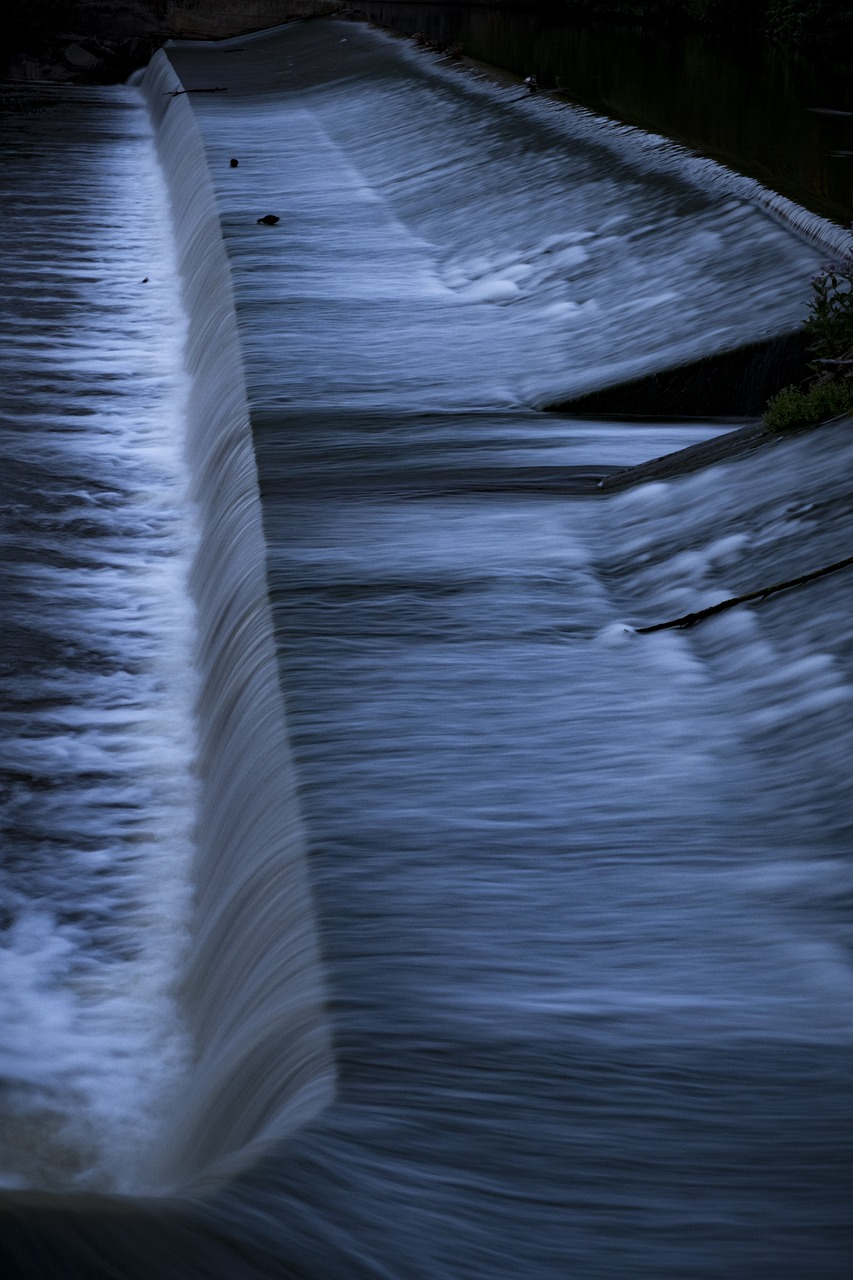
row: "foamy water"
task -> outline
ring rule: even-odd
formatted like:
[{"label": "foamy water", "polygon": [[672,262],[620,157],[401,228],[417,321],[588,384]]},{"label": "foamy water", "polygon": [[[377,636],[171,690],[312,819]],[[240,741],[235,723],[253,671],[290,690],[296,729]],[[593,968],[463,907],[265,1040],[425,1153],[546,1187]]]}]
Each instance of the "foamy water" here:
[{"label": "foamy water", "polygon": [[189,1046],[174,991],[186,948],[195,808],[193,618],[186,581],[196,536],[182,441],[186,388],[182,364],[184,329],[165,191],[147,118],[135,93],[118,89],[65,95],[50,90],[7,104],[5,293],[10,314],[3,354],[4,543],[3,772],[5,929],[0,943],[5,1139],[0,1161],[6,1185],[137,1187],[177,1079],[188,1064]]}]

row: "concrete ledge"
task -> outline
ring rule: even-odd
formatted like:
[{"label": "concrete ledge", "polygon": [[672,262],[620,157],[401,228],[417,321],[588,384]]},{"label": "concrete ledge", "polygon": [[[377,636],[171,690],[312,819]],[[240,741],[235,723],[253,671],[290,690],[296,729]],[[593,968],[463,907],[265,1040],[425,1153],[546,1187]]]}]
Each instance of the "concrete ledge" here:
[{"label": "concrete ledge", "polygon": [[725,463],[758,451],[772,448],[797,436],[813,433],[840,422],[849,415],[840,415],[825,422],[783,432],[771,431],[760,421],[707,441],[678,450],[641,464],[616,470],[598,482],[597,492],[615,492],[648,482],[674,479],[709,466]]}]

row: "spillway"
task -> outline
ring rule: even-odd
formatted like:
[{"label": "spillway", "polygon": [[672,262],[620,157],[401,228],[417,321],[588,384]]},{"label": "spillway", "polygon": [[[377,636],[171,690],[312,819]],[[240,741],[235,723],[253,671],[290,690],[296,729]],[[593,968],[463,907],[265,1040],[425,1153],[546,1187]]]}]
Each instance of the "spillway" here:
[{"label": "spillway", "polygon": [[[726,452],[755,416],[574,415],[546,408],[754,343],[784,345],[800,324],[815,267],[850,244],[845,233],[747,181],[649,137],[465,72],[359,22],[316,21],[214,46],[181,41],[160,52],[134,88],[6,98],[15,180],[7,292],[15,319],[6,376],[7,724],[8,903],[0,993],[14,1037],[3,1061],[3,1255],[13,1275],[561,1280],[845,1276],[851,1242],[851,809],[846,774],[853,665],[848,569],[681,629],[642,629],[849,557],[851,421]],[[680,449],[713,443],[713,465],[679,466]]]}]

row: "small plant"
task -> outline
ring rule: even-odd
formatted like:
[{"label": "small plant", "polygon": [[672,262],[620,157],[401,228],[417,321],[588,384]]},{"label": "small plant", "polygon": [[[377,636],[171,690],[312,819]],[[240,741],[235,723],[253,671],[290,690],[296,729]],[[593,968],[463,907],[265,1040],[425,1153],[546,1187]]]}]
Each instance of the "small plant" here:
[{"label": "small plant", "polygon": [[853,412],[853,256],[848,255],[841,260],[824,266],[812,280],[813,294],[804,326],[813,360],[809,366],[813,377],[802,386],[786,386],[770,400],[763,416],[766,426],[777,431],[792,430],[816,424],[839,415]]},{"label": "small plant", "polygon": [[764,422],[770,429],[778,431],[792,430],[816,424],[841,414],[853,412],[853,380],[837,380],[814,385],[805,389],[792,386],[784,388],[770,400],[764,414]]},{"label": "small plant", "polygon": [[821,368],[827,363],[843,359],[853,344],[853,257],[846,257],[840,261],[826,265],[812,280],[813,293],[805,328],[811,340],[811,350],[815,354],[817,367]]}]

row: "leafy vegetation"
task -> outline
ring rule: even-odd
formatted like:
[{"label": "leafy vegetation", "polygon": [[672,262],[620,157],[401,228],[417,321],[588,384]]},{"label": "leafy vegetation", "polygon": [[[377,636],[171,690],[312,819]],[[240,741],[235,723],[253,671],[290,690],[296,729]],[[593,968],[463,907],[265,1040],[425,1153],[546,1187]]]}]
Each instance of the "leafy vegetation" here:
[{"label": "leafy vegetation", "polygon": [[847,380],[829,382],[804,388],[790,386],[783,389],[769,401],[764,414],[764,423],[773,430],[784,431],[814,425],[843,413],[853,413],[853,382]]},{"label": "leafy vegetation", "polygon": [[812,281],[813,293],[805,326],[810,343],[812,379],[803,387],[788,386],[770,400],[764,415],[765,424],[772,429],[783,431],[815,424],[840,414],[853,412],[853,256],[822,268]]},{"label": "leafy vegetation", "polygon": [[815,358],[815,369],[846,357],[853,342],[853,255],[825,266],[812,278],[813,295],[805,328],[811,340],[811,350]]}]

